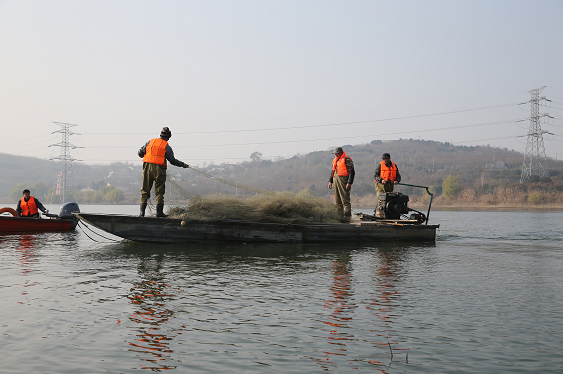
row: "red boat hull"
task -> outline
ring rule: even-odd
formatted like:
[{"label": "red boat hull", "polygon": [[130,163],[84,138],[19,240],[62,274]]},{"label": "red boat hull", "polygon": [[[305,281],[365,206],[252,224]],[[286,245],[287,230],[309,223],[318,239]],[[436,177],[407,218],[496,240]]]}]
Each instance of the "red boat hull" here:
[{"label": "red boat hull", "polygon": [[0,216],[0,232],[15,232],[38,231],[68,231],[75,228],[74,221],[66,219],[42,219],[18,217]]}]

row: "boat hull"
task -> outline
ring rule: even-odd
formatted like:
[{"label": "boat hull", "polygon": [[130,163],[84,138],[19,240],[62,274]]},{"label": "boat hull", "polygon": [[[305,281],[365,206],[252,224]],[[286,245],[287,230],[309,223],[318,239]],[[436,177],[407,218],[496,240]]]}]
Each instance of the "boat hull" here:
[{"label": "boat hull", "polygon": [[139,242],[164,243],[199,242],[216,241],[317,243],[344,241],[394,242],[399,241],[435,241],[437,225],[390,224],[375,222],[329,223],[293,224],[284,224],[249,222],[231,220],[217,221],[184,221],[178,219],[130,216],[126,215],[74,213],[79,219],[98,228],[122,238]]},{"label": "boat hull", "polygon": [[19,217],[0,216],[0,232],[22,232],[57,231],[69,231],[74,229],[76,225],[76,221],[71,219],[43,219]]}]

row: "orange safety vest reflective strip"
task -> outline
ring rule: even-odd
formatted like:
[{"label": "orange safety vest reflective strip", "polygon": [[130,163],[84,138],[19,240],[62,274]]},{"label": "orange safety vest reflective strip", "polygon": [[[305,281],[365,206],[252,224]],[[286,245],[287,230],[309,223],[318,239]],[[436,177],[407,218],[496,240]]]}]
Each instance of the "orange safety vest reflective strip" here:
[{"label": "orange safety vest reflective strip", "polygon": [[146,148],[145,155],[143,158],[143,162],[151,163],[161,165],[166,165],[165,152],[166,154],[166,147],[168,144],[166,140],[155,138],[150,141]]},{"label": "orange safety vest reflective strip", "polygon": [[26,202],[23,196],[21,199],[20,206],[20,207],[22,211],[22,216],[30,216],[35,214],[38,213],[38,210],[33,196],[30,196],[29,200]]},{"label": "orange safety vest reflective strip", "polygon": [[349,172],[347,168],[345,163],[347,158],[351,160],[351,158],[349,157],[343,152],[342,156],[338,159],[335,157],[333,160],[332,168],[332,172],[331,176],[334,177],[335,171],[337,171],[338,176],[349,176]]},{"label": "orange safety vest reflective strip", "polygon": [[397,168],[395,164],[392,162],[390,163],[392,164],[390,168],[386,165],[384,161],[381,161],[380,164],[381,171],[380,174],[380,178],[394,182],[396,179],[397,172]]}]

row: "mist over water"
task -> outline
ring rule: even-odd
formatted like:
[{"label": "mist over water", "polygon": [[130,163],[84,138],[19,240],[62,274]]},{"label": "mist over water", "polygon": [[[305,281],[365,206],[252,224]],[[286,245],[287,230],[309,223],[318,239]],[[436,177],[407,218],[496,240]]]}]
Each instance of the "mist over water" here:
[{"label": "mist over water", "polygon": [[[428,244],[267,244],[212,243],[181,245],[159,245],[124,242],[106,233],[103,238],[87,231],[96,243],[79,230],[70,233],[13,234],[0,236],[0,272],[2,373],[40,372],[65,373],[187,372],[202,373],[229,372],[264,373],[356,372],[361,369],[383,373],[560,373],[563,369],[563,330],[559,318],[563,303],[563,213],[526,211],[506,212],[458,212],[432,211],[429,222],[441,225],[436,243]],[[81,206],[83,212],[137,212],[137,206]]]}]

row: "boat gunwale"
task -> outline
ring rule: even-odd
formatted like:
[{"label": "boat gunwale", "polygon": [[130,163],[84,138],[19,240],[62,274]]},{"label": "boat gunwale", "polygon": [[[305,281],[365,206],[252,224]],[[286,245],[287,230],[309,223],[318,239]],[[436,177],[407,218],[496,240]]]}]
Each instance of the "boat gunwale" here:
[{"label": "boat gunwale", "polygon": [[[88,222],[88,220],[80,216],[89,215],[99,217],[113,217],[126,218],[136,220],[156,220],[159,222],[163,222],[163,220],[170,222],[175,221],[180,222],[203,224],[222,224],[227,223],[260,226],[277,226],[285,228],[292,227],[296,229],[303,228],[326,227],[364,227],[377,226],[386,227],[394,224],[390,222],[366,221],[355,221],[344,223],[318,222],[300,223],[286,223],[266,222],[248,221],[232,219],[214,220],[188,220],[179,218],[161,217],[142,217],[133,215],[119,214],[97,213],[75,212],[77,213],[71,213],[82,220]],[[434,229],[439,228],[440,225],[415,224],[409,223],[407,224],[398,224],[401,226]]]}]

